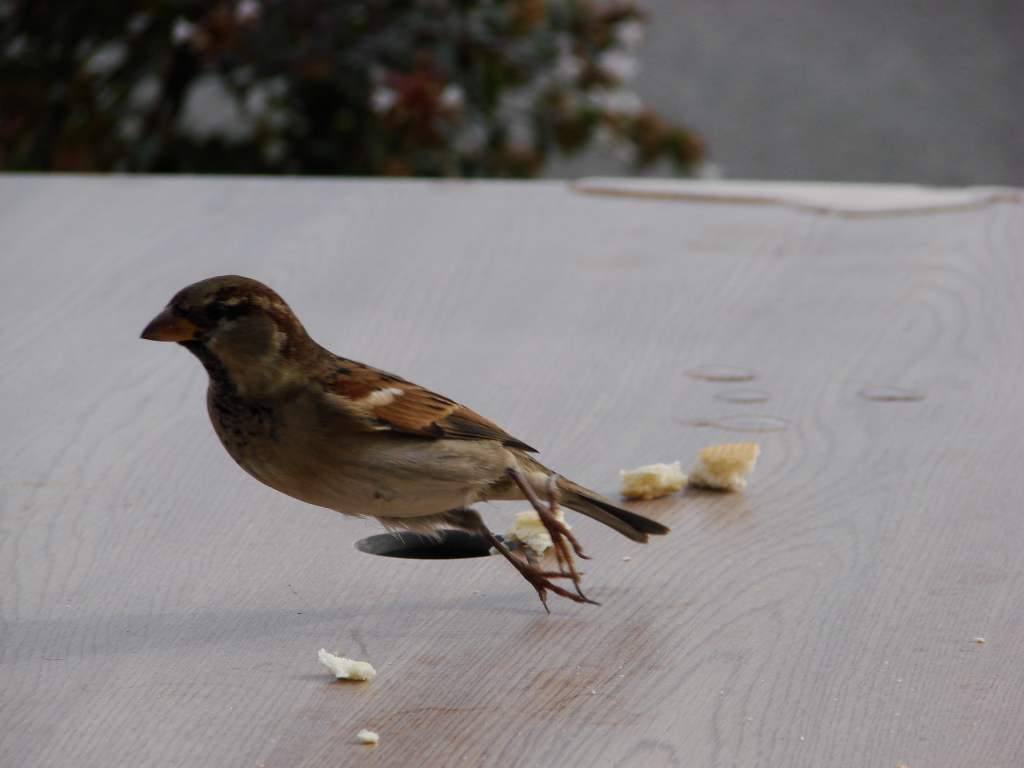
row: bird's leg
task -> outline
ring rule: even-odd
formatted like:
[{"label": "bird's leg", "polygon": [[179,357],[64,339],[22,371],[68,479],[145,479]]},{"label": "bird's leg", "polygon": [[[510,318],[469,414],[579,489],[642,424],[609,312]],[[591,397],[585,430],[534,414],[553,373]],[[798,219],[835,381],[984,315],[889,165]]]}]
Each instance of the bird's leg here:
[{"label": "bird's leg", "polygon": [[553,543],[560,570],[568,572],[572,579],[575,590],[582,597],[586,598],[580,586],[581,574],[577,572],[573,556],[573,550],[579,556],[584,559],[590,559],[583,552],[581,546],[571,532],[569,528],[558,516],[558,500],[557,475],[553,473],[549,476],[547,485],[548,495],[548,504],[547,515],[538,514],[548,531]]},{"label": "bird's leg", "polygon": [[583,559],[591,559],[583,552],[582,547],[567,525],[557,517],[558,505],[558,489],[557,485],[558,475],[553,472],[548,479],[548,486],[550,521],[553,526],[557,528],[558,532],[572,545],[572,548],[576,555]]},{"label": "bird's leg", "polygon": [[545,506],[528,482],[517,470],[511,469],[509,474],[533,506],[551,538],[559,568],[572,579],[575,588],[580,597],[587,599],[582,592],[580,584],[580,575],[576,570],[573,558],[573,551],[582,559],[590,559],[584,553],[581,546],[568,527],[557,517],[558,503],[557,474],[550,474],[547,485],[548,502]]},{"label": "bird's leg", "polygon": [[582,595],[572,593],[553,583],[552,578],[571,578],[571,574],[547,572],[515,556],[502,541],[490,531],[477,511],[468,508],[449,511],[445,515],[446,521],[455,526],[482,535],[495,550],[508,560],[535,589],[546,611],[550,613],[547,603],[547,591],[580,603],[596,603]]},{"label": "bird's leg", "polygon": [[583,551],[582,547],[569,528],[555,516],[558,506],[557,474],[553,473],[549,476],[547,486],[549,501],[546,506],[540,499],[523,475],[517,469],[512,469],[507,472],[537,512],[540,518],[554,538],[552,527],[556,530],[558,534],[568,540],[576,554],[583,559],[590,559]]}]

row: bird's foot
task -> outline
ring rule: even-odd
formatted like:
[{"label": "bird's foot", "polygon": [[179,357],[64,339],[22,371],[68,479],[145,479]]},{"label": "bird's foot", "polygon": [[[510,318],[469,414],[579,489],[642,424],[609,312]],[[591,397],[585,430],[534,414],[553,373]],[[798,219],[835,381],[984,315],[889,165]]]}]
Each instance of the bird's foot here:
[{"label": "bird's foot", "polygon": [[598,604],[578,591],[571,592],[554,583],[553,579],[572,579],[577,586],[580,575],[577,571],[568,572],[563,569],[558,571],[543,570],[536,556],[525,550],[522,557],[511,551],[504,541],[489,530],[477,511],[467,508],[449,511],[446,515],[446,520],[455,527],[476,532],[483,536],[493,548],[513,565],[516,569],[535,589],[546,611],[550,613],[547,601],[548,591],[578,603]]},{"label": "bird's foot", "polygon": [[[532,567],[527,564],[522,564],[523,568],[519,568],[520,573],[535,589],[546,611],[550,613],[547,601],[547,592],[550,591],[555,594],[578,603],[584,603],[596,605],[601,604],[585,596],[580,590],[578,584],[578,574],[572,573],[543,571]],[[551,579],[564,578],[572,579],[576,588],[576,592],[569,591],[556,584]]]},{"label": "bird's foot", "polygon": [[[580,574],[574,570],[571,572],[561,571],[546,571],[540,568],[535,559],[531,562],[518,557],[499,539],[484,527],[484,534],[496,550],[506,558],[535,589],[546,611],[551,613],[546,600],[548,591],[576,602],[600,605],[595,601],[590,599],[580,592],[578,585]],[[571,592],[554,583],[551,579],[571,579],[576,587],[576,592]]]},{"label": "bird's foot", "polygon": [[[583,593],[581,587],[581,573],[576,570],[573,553],[584,559],[589,559],[567,525],[558,518],[558,476],[553,473],[549,476],[547,484],[547,504],[540,499],[525,479],[517,472],[513,472],[512,477],[534,508],[551,539],[559,569],[558,577],[571,579],[576,593],[571,599],[581,602],[597,604]],[[568,597],[565,590],[558,591],[551,589],[557,594]],[[545,598],[542,594],[541,599],[547,608]]]}]

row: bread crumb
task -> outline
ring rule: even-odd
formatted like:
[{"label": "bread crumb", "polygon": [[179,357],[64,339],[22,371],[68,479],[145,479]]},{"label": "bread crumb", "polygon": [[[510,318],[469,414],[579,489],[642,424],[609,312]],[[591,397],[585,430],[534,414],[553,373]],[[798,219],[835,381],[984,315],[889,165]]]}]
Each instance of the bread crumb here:
[{"label": "bread crumb", "polygon": [[318,660],[334,674],[337,679],[345,679],[361,681],[372,681],[377,674],[374,668],[369,662],[352,660],[332,654],[321,648],[318,653]]},{"label": "bread crumb", "polygon": [[[518,542],[527,547],[539,556],[552,546],[552,541],[549,533],[535,510],[531,509],[517,513],[513,524],[505,533],[505,540]],[[565,523],[567,528],[571,528],[564,520],[563,510],[558,509],[555,514],[555,518],[560,522]]]},{"label": "bread crumb", "polygon": [[760,452],[760,446],[755,443],[736,443],[707,446],[700,451],[698,459],[689,476],[689,482],[692,486],[729,491],[736,491],[746,486],[746,477],[753,469]]},{"label": "bread crumb", "polygon": [[679,490],[687,483],[687,477],[682,472],[680,462],[676,461],[670,464],[660,463],[646,465],[630,470],[620,470],[620,494],[627,499],[637,499],[650,500],[662,497]]},{"label": "bread crumb", "polygon": [[376,745],[379,741],[379,734],[375,732],[366,729],[362,729],[357,735],[357,739],[361,744],[370,745]]},{"label": "bread crumb", "polygon": [[627,562],[631,560],[631,557],[629,556],[623,556],[621,559],[622,561]]},{"label": "bread crumb", "polygon": [[986,639],[983,637],[975,637],[973,641],[977,644],[982,645],[986,643]]},{"label": "bread crumb", "polygon": [[910,768],[910,766],[905,763],[901,762],[898,762],[895,767],[896,768]]}]

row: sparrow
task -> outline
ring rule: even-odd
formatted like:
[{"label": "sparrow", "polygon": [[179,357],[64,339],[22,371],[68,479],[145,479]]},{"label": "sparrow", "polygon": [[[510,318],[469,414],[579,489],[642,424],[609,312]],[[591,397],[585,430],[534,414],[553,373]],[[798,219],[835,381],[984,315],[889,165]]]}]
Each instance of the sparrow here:
[{"label": "sparrow", "polygon": [[[536,450],[469,408],[393,374],[336,355],[314,341],[287,304],[275,291],[254,279],[231,275],[208,278],[181,289],[141,333],[143,339],[177,343],[196,356],[208,374],[207,409],[215,431],[230,456],[251,476],[290,497],[351,516],[375,518],[389,529],[429,531],[450,527],[481,535],[533,586],[547,611],[547,591],[580,603],[595,603],[583,594],[572,554],[587,558],[578,541],[556,513],[559,503],[602,523],[639,543],[670,530],[661,524],[616,505],[604,497],[551,471],[533,456]],[[489,530],[472,504],[488,500],[529,500],[551,536],[558,570],[544,570],[534,557],[520,558]],[[573,592],[554,582],[560,578],[572,583]]]}]

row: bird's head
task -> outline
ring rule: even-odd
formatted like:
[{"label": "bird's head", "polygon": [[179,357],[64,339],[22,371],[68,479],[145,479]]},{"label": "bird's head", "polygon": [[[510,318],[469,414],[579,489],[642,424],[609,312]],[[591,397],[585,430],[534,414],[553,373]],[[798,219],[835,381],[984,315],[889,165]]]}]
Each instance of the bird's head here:
[{"label": "bird's head", "polygon": [[177,293],[168,304],[143,330],[141,337],[148,340],[177,342],[198,356],[214,379],[224,378],[238,389],[257,395],[259,390],[274,386],[287,377],[290,365],[316,346],[292,311],[280,296],[266,285],[249,278],[230,275],[206,279],[188,286]]}]

